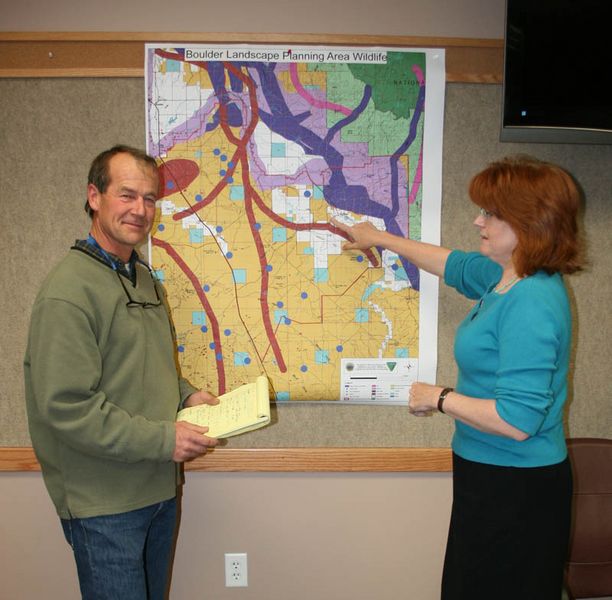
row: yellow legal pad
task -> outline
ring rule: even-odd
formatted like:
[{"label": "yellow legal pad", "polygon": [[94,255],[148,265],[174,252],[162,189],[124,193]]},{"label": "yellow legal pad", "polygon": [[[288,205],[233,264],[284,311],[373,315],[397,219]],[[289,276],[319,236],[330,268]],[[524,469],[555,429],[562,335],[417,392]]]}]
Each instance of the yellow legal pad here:
[{"label": "yellow legal pad", "polygon": [[179,410],[176,421],[186,421],[209,428],[207,436],[217,438],[225,438],[245,433],[262,427],[270,423],[270,403],[268,379],[265,375],[261,375],[252,383],[245,384],[231,391],[219,396],[219,404],[215,405],[204,404]]}]

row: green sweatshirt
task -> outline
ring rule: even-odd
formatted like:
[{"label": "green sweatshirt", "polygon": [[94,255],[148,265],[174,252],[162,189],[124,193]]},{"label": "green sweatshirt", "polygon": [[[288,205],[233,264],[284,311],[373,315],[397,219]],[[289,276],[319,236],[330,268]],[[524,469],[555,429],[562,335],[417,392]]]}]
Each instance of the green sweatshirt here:
[{"label": "green sweatshirt", "polygon": [[[27,412],[33,448],[41,465],[45,484],[61,518],[98,516],[130,511],[171,498],[176,494],[177,468],[172,459],[175,443],[175,415],[182,401],[196,390],[177,375],[173,336],[165,304],[157,307],[126,307],[127,298],[115,271],[95,258],[73,248],[64,259],[47,277],[34,303],[24,364]],[[151,277],[143,265],[138,264],[136,288],[126,279],[122,279],[134,301],[156,302],[156,296]]]}]

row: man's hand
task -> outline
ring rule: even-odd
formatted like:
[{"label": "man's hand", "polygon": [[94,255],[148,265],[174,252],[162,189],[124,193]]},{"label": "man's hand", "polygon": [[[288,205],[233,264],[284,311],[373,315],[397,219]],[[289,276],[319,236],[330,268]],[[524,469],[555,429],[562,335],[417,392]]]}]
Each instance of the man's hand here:
[{"label": "man's hand", "polygon": [[215,405],[219,403],[219,399],[215,396],[208,392],[203,390],[200,390],[187,397],[183,404],[184,408],[195,406],[200,404],[204,404]]},{"label": "man's hand", "polygon": [[[179,421],[175,423],[176,431],[176,437],[175,450],[173,456],[175,462],[184,462],[205,454],[209,448],[215,447],[219,441],[215,438],[208,437],[204,434],[208,431],[208,427],[203,427],[184,421]],[[184,401],[183,406],[185,408],[204,404],[215,405],[219,403],[219,399],[215,396],[204,390],[200,390],[193,393]]]},{"label": "man's hand", "polygon": [[211,438],[204,435],[208,430],[208,427],[203,427],[184,421],[179,421],[175,423],[176,435],[176,440],[173,460],[178,463],[184,462],[205,454],[209,448],[215,447],[219,441],[215,438]]}]

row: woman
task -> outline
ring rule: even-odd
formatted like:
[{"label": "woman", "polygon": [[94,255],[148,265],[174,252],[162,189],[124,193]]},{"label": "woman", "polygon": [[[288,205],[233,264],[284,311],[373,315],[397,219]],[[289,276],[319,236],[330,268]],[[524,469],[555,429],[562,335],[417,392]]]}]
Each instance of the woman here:
[{"label": "woman", "polygon": [[409,411],[419,417],[437,410],[456,420],[453,441],[453,505],[442,582],[442,600],[560,600],[562,592],[563,569],[568,546],[572,485],[562,420],[566,398],[571,339],[571,317],[567,293],[561,276],[580,270],[577,222],[580,194],[571,176],[558,166],[523,156],[496,161],[472,179],[469,189],[471,200],[481,209],[474,223],[480,236],[480,253],[464,253],[406,239],[377,230],[366,221],[351,227],[335,222],[353,240],[344,244],[345,249],[387,248],[413,262],[416,266],[444,278],[445,283],[476,302],[457,330],[454,350],[459,372],[456,388],[415,383],[410,390]]}]

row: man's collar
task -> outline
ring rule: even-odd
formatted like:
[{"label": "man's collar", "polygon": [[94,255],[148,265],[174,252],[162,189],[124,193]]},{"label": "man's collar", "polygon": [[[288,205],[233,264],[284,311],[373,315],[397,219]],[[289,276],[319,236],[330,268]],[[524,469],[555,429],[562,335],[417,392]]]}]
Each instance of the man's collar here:
[{"label": "man's collar", "polygon": [[73,248],[80,250],[102,262],[109,267],[127,277],[134,283],[136,270],[135,265],[139,258],[137,252],[133,249],[127,264],[116,255],[107,251],[102,249],[97,242],[92,243],[90,238],[82,240],[76,240]]}]

